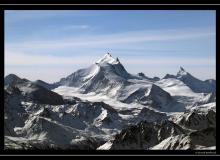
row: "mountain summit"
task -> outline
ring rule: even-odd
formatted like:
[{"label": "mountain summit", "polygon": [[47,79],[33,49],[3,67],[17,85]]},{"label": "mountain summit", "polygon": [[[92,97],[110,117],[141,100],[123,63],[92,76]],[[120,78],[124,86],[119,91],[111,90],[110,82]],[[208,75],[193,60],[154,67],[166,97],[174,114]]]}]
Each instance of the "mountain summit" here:
[{"label": "mountain summit", "polygon": [[180,66],[180,70],[178,71],[177,76],[186,75],[187,75],[187,73],[184,68]]},{"label": "mountain summit", "polygon": [[22,79],[17,76],[18,75],[12,74],[7,75],[4,79],[4,85],[13,85],[17,83],[22,83],[26,81],[25,79]]},{"label": "mountain summit", "polygon": [[215,81],[214,81],[210,83],[210,81],[203,81],[198,79],[189,73],[182,67],[180,67],[180,69],[177,73],[176,75],[172,75],[168,74],[162,79],[166,79],[171,78],[177,79],[183,82],[184,83],[195,92],[198,93],[208,93],[215,92]]},{"label": "mountain summit", "polygon": [[97,63],[102,64],[107,63],[111,64],[117,61],[118,60],[114,59],[110,53],[108,53],[104,55],[105,56],[96,62]]},{"label": "mountain summit", "polygon": [[60,85],[71,86],[79,88],[85,93],[91,91],[95,91],[102,90],[107,87],[112,86],[116,86],[125,82],[125,80],[132,76],[126,71],[124,67],[120,62],[118,58],[113,58],[111,54],[107,53],[100,59],[94,64],[87,68],[83,69],[81,69],[66,77],[67,78],[63,78],[57,83]]}]

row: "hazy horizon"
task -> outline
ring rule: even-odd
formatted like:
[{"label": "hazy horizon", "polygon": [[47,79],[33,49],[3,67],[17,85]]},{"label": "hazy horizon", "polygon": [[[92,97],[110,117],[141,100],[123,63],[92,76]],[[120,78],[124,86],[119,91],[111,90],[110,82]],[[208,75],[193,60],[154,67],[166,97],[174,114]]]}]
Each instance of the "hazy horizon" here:
[{"label": "hazy horizon", "polygon": [[24,78],[32,80],[40,79],[49,82],[56,82],[61,78],[65,77],[79,69],[88,67],[94,63],[108,52],[114,57],[118,57],[125,68],[129,73],[136,74],[141,71],[147,76],[152,77],[157,76],[161,78],[167,74],[176,74],[181,66],[188,72],[194,76],[202,80],[216,78],[215,68],[216,42],[215,11],[143,11],[144,10],[137,11],[12,11],[5,11],[5,75],[12,73]]}]

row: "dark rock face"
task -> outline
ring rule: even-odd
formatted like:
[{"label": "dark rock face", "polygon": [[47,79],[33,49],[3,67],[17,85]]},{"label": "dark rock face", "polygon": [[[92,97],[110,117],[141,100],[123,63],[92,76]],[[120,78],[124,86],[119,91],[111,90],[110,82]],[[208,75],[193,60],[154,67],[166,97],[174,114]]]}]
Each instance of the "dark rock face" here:
[{"label": "dark rock face", "polygon": [[[4,81],[4,85],[7,91],[15,93],[16,92],[21,92],[21,95],[22,93],[24,99],[42,104],[59,105],[64,104],[64,101],[62,97],[58,94],[49,90],[43,86],[38,84],[34,82],[32,82],[26,79],[22,79],[17,76],[13,74],[9,74],[9,75],[5,77]],[[41,84],[43,84],[43,81],[41,81]],[[46,84],[45,82],[44,84]]]},{"label": "dark rock face", "polygon": [[176,78],[176,76],[168,74],[166,74],[163,79],[174,78]]},{"label": "dark rock face", "polygon": [[164,121],[160,123],[147,122],[145,121],[146,122],[141,122],[135,126],[131,126],[127,128],[122,130],[121,133],[116,135],[114,141],[113,139],[111,149],[114,150],[134,149],[148,149],[153,146],[159,143],[163,140],[167,138],[172,135],[184,134],[185,132],[181,127],[172,122],[168,121]]},{"label": "dark rock face", "polygon": [[165,113],[157,112],[154,111],[147,108],[143,108],[138,115],[138,118],[140,118],[144,120],[147,119],[148,122],[160,122],[168,119],[168,117]]},{"label": "dark rock face", "polygon": [[5,135],[12,136],[16,136],[16,134],[14,130],[14,127],[20,127],[24,126],[24,123],[25,121],[28,117],[25,110],[21,106],[21,100],[23,99],[21,93],[18,89],[14,87],[10,87],[10,89],[8,90],[4,90],[5,97],[4,98],[4,130]]},{"label": "dark rock face", "polygon": [[[110,148],[112,150],[119,150],[136,149],[147,150],[161,143],[163,143],[163,145],[161,145],[159,149],[173,150],[178,149],[196,149],[199,147],[197,146],[202,146],[211,147],[216,145],[216,129],[213,127],[209,127],[205,129],[190,132],[185,130],[171,121],[165,121],[160,124],[156,124],[144,122],[142,122],[135,126],[132,126],[122,130],[121,133],[116,135],[114,140],[111,141],[112,144]],[[165,143],[162,141],[166,141],[166,143]]]},{"label": "dark rock face", "polygon": [[33,101],[37,101],[39,103],[45,104],[56,105],[60,105],[64,104],[64,102],[62,96],[61,96],[58,94],[54,92],[50,91],[47,90],[42,87],[38,87],[37,89],[32,92],[29,96],[31,97]]},{"label": "dark rock face", "polygon": [[199,150],[204,149],[209,150],[211,147],[213,151],[213,147],[216,146],[216,129],[211,127],[198,131],[194,131],[184,134],[180,134],[175,136],[171,136],[164,140],[160,143],[152,148],[152,150],[175,150]]},{"label": "dark rock face", "polygon": [[188,73],[187,75],[181,76],[178,78],[190,87],[194,92],[199,93],[209,93],[215,91],[215,88],[211,85],[208,83],[204,81],[202,81],[194,77]]},{"label": "dark rock face", "polygon": [[198,112],[194,110],[193,111],[187,112],[180,116],[180,119],[174,123],[173,121],[167,120],[155,122],[150,122],[142,121],[136,125],[125,128],[120,133],[116,135],[114,140],[110,141],[111,143],[110,150],[139,149],[145,149],[143,150],[154,149],[176,150],[181,149],[195,149],[216,146],[216,112],[212,110],[208,110],[207,112]]},{"label": "dark rock face", "polygon": [[10,74],[8,75],[4,78],[4,84],[5,86],[10,85],[11,86],[12,84],[12,86],[16,84],[27,82],[29,81],[26,79],[22,79],[17,76],[14,74]]},{"label": "dark rock face", "polygon": [[59,86],[55,84],[53,84],[47,83],[41,80],[36,80],[38,81],[34,81],[33,83],[39,86],[41,86],[49,90],[53,89]]},{"label": "dark rock face", "polygon": [[27,83],[24,83],[16,85],[17,88],[21,91],[23,96],[26,101],[30,101],[35,102],[41,104],[59,105],[65,104],[64,103],[63,97],[56,93],[46,89],[46,88],[39,86],[30,82]]},{"label": "dark rock face", "polygon": [[205,129],[209,127],[216,127],[216,112],[212,110],[208,110],[210,111],[204,113],[200,113],[196,111],[194,111],[186,113],[180,117],[177,123],[187,128],[197,130]]},{"label": "dark rock face", "polygon": [[207,146],[208,147],[212,146],[216,146],[216,128],[212,127],[208,127],[208,128],[193,132],[189,134],[190,140],[191,138],[191,144],[193,150],[195,147],[195,145]]},{"label": "dark rock face", "polygon": [[155,106],[161,107],[164,106],[168,105],[170,102],[174,101],[169,93],[165,91],[159,87],[153,84],[148,98],[145,100],[149,101],[152,100],[152,105]]},{"label": "dark rock face", "polygon": [[99,146],[103,144],[103,141],[101,141],[98,139],[93,138],[89,137],[85,137],[84,139],[79,141],[74,144],[70,144],[66,146],[61,146],[54,144],[48,144],[43,141],[37,140],[29,140],[25,139],[25,141],[17,141],[6,136],[5,139],[5,144],[6,144],[4,149],[7,150],[15,149],[20,150],[66,150],[64,149],[73,150],[94,150]]},{"label": "dark rock face", "polygon": [[146,146],[143,145],[146,144],[148,145],[145,147],[149,147],[159,143],[158,139],[156,135],[156,126],[152,124],[143,122],[136,126],[132,126],[127,128],[127,129],[122,130],[121,133],[115,136],[115,140],[113,142],[112,148],[110,149],[123,149],[142,149]]}]

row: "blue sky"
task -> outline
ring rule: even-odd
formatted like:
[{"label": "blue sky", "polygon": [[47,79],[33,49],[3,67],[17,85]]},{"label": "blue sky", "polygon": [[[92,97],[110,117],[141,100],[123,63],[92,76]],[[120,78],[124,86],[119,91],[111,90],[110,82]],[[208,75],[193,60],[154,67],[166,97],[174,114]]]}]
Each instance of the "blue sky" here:
[{"label": "blue sky", "polygon": [[103,56],[109,51],[113,57],[118,57],[129,73],[135,74],[139,72],[143,72],[150,77],[157,76],[162,77],[167,73],[175,75],[181,65],[190,73],[202,80],[211,78],[215,78],[215,61],[216,47],[215,36],[216,32],[215,15],[215,11],[187,11],[181,10],[177,11],[159,10],[151,10],[109,11],[104,10],[96,11],[95,10],[85,11],[78,10],[72,11],[25,11],[11,10],[5,12],[5,75],[13,73],[31,80],[41,79],[50,82],[54,82],[72,73],[78,69],[86,67],[92,64]]}]

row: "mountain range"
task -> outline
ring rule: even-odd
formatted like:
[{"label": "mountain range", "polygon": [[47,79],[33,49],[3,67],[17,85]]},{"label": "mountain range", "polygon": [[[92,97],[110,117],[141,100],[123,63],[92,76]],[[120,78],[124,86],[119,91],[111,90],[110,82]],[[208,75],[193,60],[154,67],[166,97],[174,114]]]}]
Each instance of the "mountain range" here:
[{"label": "mountain range", "polygon": [[196,78],[181,67],[175,76],[168,74],[161,78],[156,77],[150,78],[143,73],[129,74],[118,58],[114,58],[111,54],[107,53],[99,60],[87,68],[78,70],[67,76],[52,84],[40,80],[34,81],[19,77],[14,74],[7,75],[4,80],[4,89],[5,149],[68,149],[117,150],[130,149],[153,150],[158,150],[215,149],[216,143],[216,82],[213,78],[203,81]]}]

